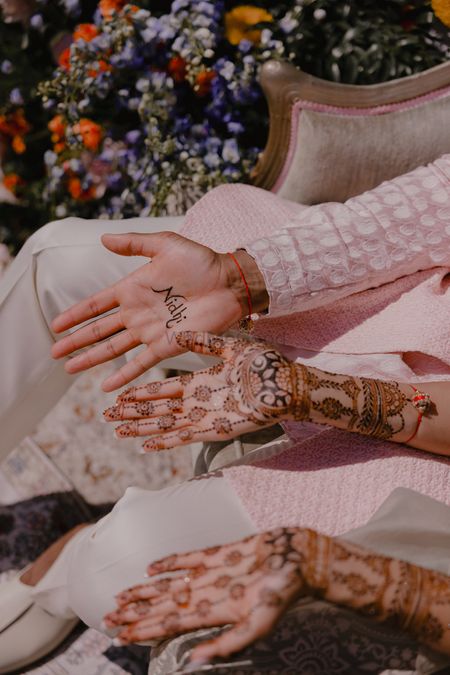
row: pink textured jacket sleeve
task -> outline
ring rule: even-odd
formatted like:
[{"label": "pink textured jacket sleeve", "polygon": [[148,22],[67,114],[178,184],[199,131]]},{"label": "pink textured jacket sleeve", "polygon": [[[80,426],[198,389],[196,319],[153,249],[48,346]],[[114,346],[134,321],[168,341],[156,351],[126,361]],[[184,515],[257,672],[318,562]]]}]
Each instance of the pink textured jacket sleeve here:
[{"label": "pink textured jacket sleeve", "polygon": [[246,244],[245,248],[253,256],[264,276],[270,299],[269,316],[285,314],[312,309],[357,292],[375,287],[412,273],[437,266],[450,266],[450,155],[445,155],[435,162],[390,181],[345,203],[327,203],[307,208],[271,236]]}]

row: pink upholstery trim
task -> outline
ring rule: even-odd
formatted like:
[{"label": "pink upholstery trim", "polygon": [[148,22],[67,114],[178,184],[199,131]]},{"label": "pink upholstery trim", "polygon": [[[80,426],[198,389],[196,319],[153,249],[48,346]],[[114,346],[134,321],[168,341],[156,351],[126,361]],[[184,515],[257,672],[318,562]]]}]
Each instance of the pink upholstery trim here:
[{"label": "pink upholstery trim", "polygon": [[282,186],[286,178],[291,166],[297,150],[298,136],[298,127],[302,110],[302,107],[294,105],[292,111],[290,135],[289,147],[287,157],[282,170],[279,176],[270,192],[277,193]]},{"label": "pink upholstery trim", "polygon": [[430,101],[444,98],[450,94],[450,86],[448,86],[418,97],[395,103],[365,108],[348,108],[317,103],[300,99],[295,102],[292,108],[291,119],[291,125],[289,149],[285,163],[282,170],[271,191],[277,193],[282,186],[288,174],[297,149],[298,133],[298,127],[302,110],[311,110],[315,112],[320,112],[339,115],[345,117],[359,116],[360,117],[366,117],[388,114],[394,112],[415,108]]}]

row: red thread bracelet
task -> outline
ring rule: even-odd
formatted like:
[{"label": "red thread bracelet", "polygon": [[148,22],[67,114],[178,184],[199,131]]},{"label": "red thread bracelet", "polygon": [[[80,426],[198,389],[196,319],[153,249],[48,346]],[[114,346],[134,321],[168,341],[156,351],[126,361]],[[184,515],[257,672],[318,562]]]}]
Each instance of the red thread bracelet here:
[{"label": "red thread bracelet", "polygon": [[243,271],[239,263],[234,255],[229,251],[228,254],[234,262],[238,269],[246,290],[247,295],[248,307],[249,311],[247,316],[251,317],[253,313],[253,309],[251,295],[249,287]]},{"label": "red thread bracelet", "polygon": [[407,444],[417,435],[425,413],[429,408],[431,401],[431,397],[427,394],[421,392],[413,386],[409,384],[415,393],[410,400],[410,401],[418,411],[418,419],[417,424],[415,430],[411,436],[403,443]]}]

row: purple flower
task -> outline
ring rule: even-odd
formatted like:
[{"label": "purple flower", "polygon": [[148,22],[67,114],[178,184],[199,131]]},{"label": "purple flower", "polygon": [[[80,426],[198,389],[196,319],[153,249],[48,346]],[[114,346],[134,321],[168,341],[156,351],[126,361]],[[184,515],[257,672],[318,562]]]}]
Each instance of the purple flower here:
[{"label": "purple flower", "polygon": [[0,69],[2,73],[7,75],[12,73],[14,69],[13,65],[10,60],[4,59],[1,64]]},{"label": "purple flower", "polygon": [[44,22],[43,18],[41,14],[35,14],[31,17],[30,21],[30,25],[35,29],[41,31],[44,27]]},{"label": "purple flower", "polygon": [[132,130],[128,132],[127,133],[125,137],[128,143],[133,145],[139,141],[141,137],[141,131],[137,130]]},{"label": "purple flower", "polygon": [[23,105],[24,101],[24,99],[21,92],[19,88],[15,88],[11,90],[10,95],[10,102],[15,105]]}]

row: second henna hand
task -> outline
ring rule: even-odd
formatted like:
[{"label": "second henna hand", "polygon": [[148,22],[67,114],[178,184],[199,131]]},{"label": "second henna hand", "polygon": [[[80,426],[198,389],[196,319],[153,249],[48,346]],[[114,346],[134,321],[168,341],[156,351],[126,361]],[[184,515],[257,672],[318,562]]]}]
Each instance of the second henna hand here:
[{"label": "second henna hand", "polygon": [[381,439],[402,442],[413,439],[418,429],[418,411],[415,405],[416,400],[427,401],[432,412],[431,399],[419,392],[412,393],[410,385],[329,373],[290,361],[268,343],[240,338],[223,338],[205,333],[182,332],[176,335],[177,343],[184,349],[221,358],[222,362],[207,369],[187,374],[161,382],[128,389],[119,396],[116,405],[104,412],[107,421],[124,422],[117,430],[119,437],[132,436],[150,436],[143,448],[148,451],[162,450],[197,441],[224,440],[284,421],[292,420],[301,421],[306,420]]}]

